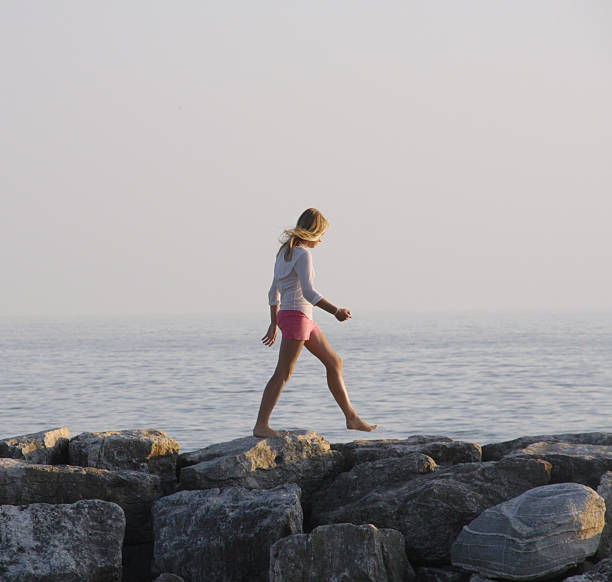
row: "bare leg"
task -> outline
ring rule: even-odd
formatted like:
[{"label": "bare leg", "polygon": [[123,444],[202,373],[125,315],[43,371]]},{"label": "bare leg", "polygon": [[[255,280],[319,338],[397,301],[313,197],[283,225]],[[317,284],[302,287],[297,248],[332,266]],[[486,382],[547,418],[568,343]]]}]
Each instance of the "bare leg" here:
[{"label": "bare leg", "polygon": [[278,363],[274,373],[266,385],[262,398],[256,424],[253,430],[253,436],[261,438],[284,435],[289,434],[285,431],[282,433],[274,430],[269,427],[269,421],[271,413],[279,398],[283,388],[291,374],[303,345],[304,341],[283,338],[280,346]]},{"label": "bare leg", "polygon": [[341,409],[345,416],[347,429],[359,430],[369,432],[377,428],[378,425],[371,425],[362,420],[358,415],[351,403],[344,382],[342,375],[342,361],[329,344],[322,332],[311,333],[310,339],[305,342],[306,348],[322,362],[326,369],[328,386],[334,398]]}]

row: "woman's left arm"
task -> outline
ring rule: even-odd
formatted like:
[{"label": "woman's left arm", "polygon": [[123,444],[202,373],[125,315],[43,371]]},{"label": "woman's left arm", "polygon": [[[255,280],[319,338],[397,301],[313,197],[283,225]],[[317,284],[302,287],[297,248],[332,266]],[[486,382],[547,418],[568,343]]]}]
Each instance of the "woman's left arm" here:
[{"label": "woman's left arm", "polygon": [[316,305],[323,297],[314,287],[314,270],[312,266],[312,260],[309,252],[305,251],[301,257],[295,262],[295,270],[298,277],[303,296],[308,301],[314,305]]},{"label": "woman's left arm", "polygon": [[303,296],[314,305],[335,316],[340,322],[352,317],[349,310],[344,308],[338,308],[326,300],[313,286],[313,273],[312,260],[309,252],[306,252],[303,257],[296,261],[295,269],[299,279]]}]

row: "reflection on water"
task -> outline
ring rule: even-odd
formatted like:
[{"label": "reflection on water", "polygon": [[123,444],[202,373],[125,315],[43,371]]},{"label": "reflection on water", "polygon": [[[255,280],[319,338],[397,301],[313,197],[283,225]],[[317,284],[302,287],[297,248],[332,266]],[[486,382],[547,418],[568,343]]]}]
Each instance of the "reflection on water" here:
[{"label": "reflection on water", "polygon": [[[277,428],[310,428],[325,435],[332,443],[365,438],[402,438],[415,433],[437,434],[484,443],[529,434],[612,429],[608,411],[612,402],[612,313],[548,314],[357,314],[343,325],[321,312],[316,320],[344,362],[344,376],[353,403],[364,419],[381,427],[369,435],[345,430],[343,416],[326,388],[324,368],[305,349],[271,419]],[[262,391],[276,363],[278,344],[268,349],[259,342],[268,325],[266,312],[259,315],[215,315],[0,318],[0,395],[0,438],[66,425],[74,436],[80,432],[145,427],[160,428],[179,441],[183,451],[250,434],[257,412]]]}]

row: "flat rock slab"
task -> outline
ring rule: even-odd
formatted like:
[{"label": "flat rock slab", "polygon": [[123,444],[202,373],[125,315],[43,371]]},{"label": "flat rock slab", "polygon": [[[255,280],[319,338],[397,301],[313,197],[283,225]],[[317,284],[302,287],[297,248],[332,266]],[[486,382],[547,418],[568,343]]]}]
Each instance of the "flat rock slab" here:
[{"label": "flat rock slab", "polygon": [[153,507],[153,517],[155,533],[154,554],[154,571],[173,573],[191,581],[204,581],[267,582],[268,576],[270,547],[279,539],[302,531],[303,514],[300,502],[300,488],[291,483],[268,490],[251,490],[240,487],[199,491],[182,491],[158,500]]},{"label": "flat rock slab", "polygon": [[551,483],[575,482],[583,484],[596,489],[602,476],[607,471],[612,470],[612,446],[579,444],[560,442],[536,442],[524,448],[517,450],[509,454],[544,459],[552,464]]},{"label": "flat rock slab", "polygon": [[573,576],[566,578],[564,582],[608,582],[612,581],[612,559],[606,559],[601,561],[592,569],[586,573]]},{"label": "flat rock slab", "polygon": [[331,450],[327,440],[313,431],[293,431],[287,436],[260,439],[253,437],[247,437],[213,445],[197,451],[180,455],[179,466],[181,466],[179,488],[185,490],[209,489],[218,487],[239,486],[257,489],[268,489],[286,483],[297,483],[302,490],[304,504],[308,504],[311,493],[342,470],[343,464],[342,454]]},{"label": "flat rock slab", "polygon": [[151,509],[153,501],[162,495],[159,476],[132,471],[112,471],[63,465],[33,465],[26,462],[13,459],[0,459],[0,504],[21,505],[36,503],[67,504],[83,499],[99,499],[116,503],[124,510],[127,520],[126,539],[127,543],[144,543],[153,540]]},{"label": "flat rock slab", "polygon": [[346,464],[345,469],[349,469],[357,464],[393,457],[401,457],[415,453],[420,453],[432,457],[437,464],[451,464],[471,462],[480,462],[482,458],[481,449],[478,444],[460,441],[454,441],[448,437],[419,435],[415,435],[406,439],[370,440],[359,440],[346,443],[333,443],[331,448],[339,451],[344,455]]},{"label": "flat rock slab", "polygon": [[488,461],[499,460],[503,457],[519,449],[522,449],[534,443],[541,442],[561,442],[575,444],[581,444],[607,446],[612,446],[612,433],[604,432],[592,432],[588,433],[569,433],[550,435],[526,436],[504,442],[487,444],[482,447],[482,461]]},{"label": "flat rock slab", "polygon": [[[350,492],[344,500],[338,495],[333,483],[316,495],[312,505],[312,525],[349,522],[355,524],[371,523],[380,528],[389,528],[398,530],[405,536],[408,559],[415,565],[437,565],[449,562],[451,547],[462,528],[486,509],[499,503],[517,496],[529,489],[549,483],[550,477],[550,464],[542,460],[516,457],[488,463],[468,463],[444,467],[429,473],[415,476],[409,480],[388,486],[383,482],[359,490],[359,483],[355,483],[356,494]],[[330,497],[325,497],[329,489]]]},{"label": "flat rock slab", "polygon": [[68,463],[68,451],[70,435],[69,430],[66,426],[31,434],[12,437],[6,439],[0,440],[0,458],[10,458],[22,460],[32,463],[41,464],[64,464]]},{"label": "flat rock slab", "polygon": [[604,522],[605,502],[592,488],[576,483],[561,483],[534,488],[513,499],[486,510],[462,530],[452,548],[452,565],[476,572],[481,575],[509,580],[536,580],[548,578],[564,572],[580,563],[597,551]]},{"label": "flat rock slab", "polygon": [[70,464],[85,467],[92,467],[110,470],[126,470],[139,471],[160,476],[165,493],[173,491],[176,480],[176,467],[179,448],[178,442],[167,436],[165,432],[154,429],[135,429],[129,430],[98,432],[87,432],[79,434],[70,440],[69,447],[69,454]]},{"label": "flat rock slab", "polygon": [[602,534],[598,551],[598,557],[603,558],[612,558],[612,472],[606,472],[601,479],[596,492],[604,499],[606,505],[605,522],[605,526]]},{"label": "flat rock slab", "polygon": [[414,580],[415,574],[407,559],[404,548],[404,538],[399,531],[388,529],[378,529],[372,525],[337,524],[317,527],[309,534],[298,534],[289,536],[279,540],[271,547],[269,582],[337,582],[355,580],[362,582],[408,582]]},{"label": "flat rock slab", "polygon": [[36,581],[55,582],[77,581],[90,582],[120,582],[122,574],[122,546],[125,524],[124,512],[117,504],[99,500],[85,500],[69,505],[34,504],[25,506],[0,505],[0,579],[4,581],[15,581],[32,582]]}]

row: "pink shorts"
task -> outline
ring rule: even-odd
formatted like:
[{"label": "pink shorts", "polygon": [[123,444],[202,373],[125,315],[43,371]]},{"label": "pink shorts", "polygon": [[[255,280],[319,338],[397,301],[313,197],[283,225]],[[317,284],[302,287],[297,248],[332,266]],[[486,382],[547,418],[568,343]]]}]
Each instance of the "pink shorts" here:
[{"label": "pink shorts", "polygon": [[282,333],[283,338],[299,340],[306,340],[310,339],[311,333],[321,331],[315,322],[307,317],[305,314],[298,310],[280,310],[277,315],[277,323]]}]

